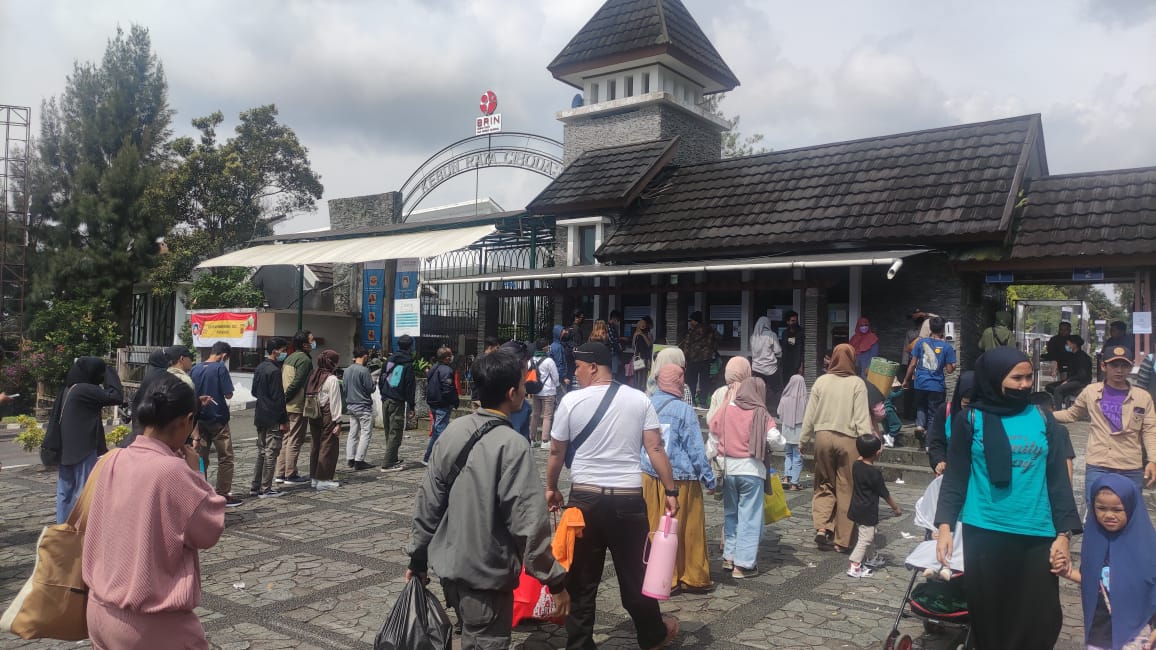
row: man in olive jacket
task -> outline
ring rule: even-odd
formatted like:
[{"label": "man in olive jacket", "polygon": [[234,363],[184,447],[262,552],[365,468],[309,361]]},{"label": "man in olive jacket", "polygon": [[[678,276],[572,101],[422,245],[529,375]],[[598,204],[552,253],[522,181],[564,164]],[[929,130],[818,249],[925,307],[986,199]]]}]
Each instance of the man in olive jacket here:
[{"label": "man in olive jacket", "polygon": [[282,377],[289,421],[289,428],[285,434],[282,448],[277,460],[274,482],[282,484],[297,484],[308,483],[310,479],[299,476],[297,467],[299,454],[304,442],[307,423],[312,427],[311,421],[302,415],[305,398],[305,385],[313,368],[310,352],[315,345],[313,335],[307,330],[297,331],[293,338],[294,352],[285,360],[282,370]]}]

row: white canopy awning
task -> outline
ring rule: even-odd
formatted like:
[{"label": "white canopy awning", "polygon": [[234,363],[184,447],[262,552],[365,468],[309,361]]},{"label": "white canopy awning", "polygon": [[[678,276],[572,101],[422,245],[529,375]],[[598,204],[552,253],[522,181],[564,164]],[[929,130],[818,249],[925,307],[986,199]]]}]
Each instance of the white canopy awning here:
[{"label": "white canopy awning", "polygon": [[592,277],[754,270],[763,269],[782,269],[890,265],[907,257],[927,252],[927,248],[884,251],[862,251],[821,254],[773,256],[732,260],[689,261],[634,265],[593,265],[550,267],[538,269],[519,269],[476,276],[423,280],[423,283],[432,285],[480,282],[504,282]]},{"label": "white canopy awning", "polygon": [[236,251],[201,262],[197,268],[223,267],[248,267],[334,263],[356,263],[380,260],[433,257],[468,246],[496,231],[494,225],[481,225],[455,229],[422,231],[392,235],[294,243],[260,245]]}]

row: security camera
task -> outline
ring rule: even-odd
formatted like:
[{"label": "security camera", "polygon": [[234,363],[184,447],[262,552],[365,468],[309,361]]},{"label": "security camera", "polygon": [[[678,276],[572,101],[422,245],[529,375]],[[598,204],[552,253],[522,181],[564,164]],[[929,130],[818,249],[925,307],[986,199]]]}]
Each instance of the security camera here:
[{"label": "security camera", "polygon": [[886,274],[888,280],[894,279],[894,278],[903,265],[903,259],[896,259],[893,263],[889,268]]}]

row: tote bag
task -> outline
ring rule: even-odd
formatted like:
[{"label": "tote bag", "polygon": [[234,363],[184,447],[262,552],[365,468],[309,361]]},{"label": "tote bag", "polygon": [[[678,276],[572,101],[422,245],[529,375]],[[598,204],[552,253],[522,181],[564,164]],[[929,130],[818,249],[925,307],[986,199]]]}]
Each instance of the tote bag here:
[{"label": "tote bag", "polygon": [[88,637],[86,619],[87,586],[83,582],[82,567],[84,530],[99,476],[105,463],[120,450],[113,450],[100,459],[90,474],[77,502],[65,523],[44,527],[37,543],[36,560],[33,573],[0,619],[0,630],[10,632],[24,639],[48,638],[78,642]]}]

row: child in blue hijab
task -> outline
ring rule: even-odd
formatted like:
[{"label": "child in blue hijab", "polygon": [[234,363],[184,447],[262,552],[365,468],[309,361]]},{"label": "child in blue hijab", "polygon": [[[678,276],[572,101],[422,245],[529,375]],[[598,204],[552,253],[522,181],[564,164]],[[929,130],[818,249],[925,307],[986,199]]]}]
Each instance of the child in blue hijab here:
[{"label": "child in blue hijab", "polygon": [[1156,646],[1156,560],[1156,535],[1141,493],[1131,480],[1121,475],[1107,474],[1096,480],[1091,489],[1094,521],[1085,528],[1081,558],[1082,570],[1089,575],[1083,579],[1080,570],[1068,568],[1062,575],[1080,584],[1087,646],[1091,650],[1150,650]]}]

